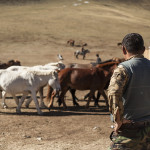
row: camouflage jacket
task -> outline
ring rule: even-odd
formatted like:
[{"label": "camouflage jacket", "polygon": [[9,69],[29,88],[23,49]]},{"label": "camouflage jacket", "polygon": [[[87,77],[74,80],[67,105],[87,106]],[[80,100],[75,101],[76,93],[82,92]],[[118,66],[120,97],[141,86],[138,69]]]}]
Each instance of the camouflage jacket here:
[{"label": "camouflage jacket", "polygon": [[[110,84],[108,88],[108,93],[109,109],[110,113],[113,115],[113,119],[115,122],[116,118],[116,112],[118,108],[119,110],[121,121],[123,118],[123,113],[124,109],[122,100],[122,96],[123,94],[124,88],[126,85],[129,79],[128,74],[124,67],[121,65],[119,65],[114,71],[114,72],[111,78]],[[128,59],[128,60],[136,57],[143,57],[143,55],[135,55]]]}]

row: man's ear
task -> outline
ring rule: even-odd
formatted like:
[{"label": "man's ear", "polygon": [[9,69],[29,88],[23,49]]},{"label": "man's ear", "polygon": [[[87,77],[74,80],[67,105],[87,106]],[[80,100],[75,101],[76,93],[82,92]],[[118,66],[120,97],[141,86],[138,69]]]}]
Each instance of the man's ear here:
[{"label": "man's ear", "polygon": [[145,51],[145,47],[144,45],[142,52],[142,55]]},{"label": "man's ear", "polygon": [[126,49],[123,45],[122,48],[122,50],[124,55],[128,54],[127,53]]}]

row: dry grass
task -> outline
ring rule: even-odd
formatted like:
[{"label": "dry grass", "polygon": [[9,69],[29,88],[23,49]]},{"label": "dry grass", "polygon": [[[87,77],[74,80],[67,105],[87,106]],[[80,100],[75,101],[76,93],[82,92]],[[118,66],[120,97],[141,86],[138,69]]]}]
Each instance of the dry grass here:
[{"label": "dry grass", "polygon": [[0,41],[3,42],[9,41],[10,42],[25,42],[40,41],[60,39],[60,40],[65,39],[71,38],[78,39],[85,39],[87,40],[92,39],[96,41],[102,41],[98,44],[100,44],[106,41],[111,42],[109,43],[120,41],[124,35],[129,32],[138,32],[142,34],[147,42],[149,37],[148,33],[150,26],[150,15],[149,11],[143,9],[138,7],[138,5],[133,6],[129,6],[124,4],[108,2],[101,1],[103,2],[92,1],[88,4],[83,4],[74,8],[73,4],[80,2],[76,0],[72,0],[68,1],[66,0],[62,2],[57,0],[44,3],[40,3],[21,5],[15,5],[1,6],[0,13],[1,24],[0,25],[1,32],[0,37]]},{"label": "dry grass", "polygon": [[[82,41],[87,42],[89,46],[88,48],[92,50],[93,54],[91,59],[95,59],[95,53],[100,52],[103,58],[105,54],[106,59],[110,57],[116,56],[121,57],[121,53],[116,45],[116,43],[120,42],[124,36],[126,34],[130,32],[137,32],[143,35],[145,42],[147,48],[150,44],[149,40],[150,38],[149,32],[150,26],[150,14],[148,9],[146,9],[150,3],[146,0],[142,2],[142,5],[136,2],[132,1],[125,1],[124,3],[116,0],[113,2],[109,0],[107,2],[104,0],[98,1],[94,0],[90,0],[88,4],[85,4],[84,1],[72,0],[67,0],[39,1],[33,0],[29,2],[28,0],[11,0],[12,3],[8,0],[6,5],[1,3],[0,8],[0,21],[1,19],[0,28],[0,43],[1,41],[0,50],[1,54],[0,60],[5,60],[4,54],[7,55],[9,54],[11,58],[20,59],[26,64],[31,65],[37,63],[36,58],[42,55],[41,60],[45,59],[44,55],[48,56],[46,52],[49,52],[49,55],[53,55],[54,52],[61,53],[65,51],[68,56],[68,48],[66,46],[66,41],[71,38],[78,42]],[[30,55],[35,52],[36,57],[30,63],[30,60],[26,63],[22,55],[26,56]],[[43,63],[50,61],[46,59],[47,60],[39,62]],[[75,49],[70,48],[70,50],[72,53]],[[78,6],[74,6],[74,4],[81,4]],[[56,62],[56,58],[51,60]],[[40,54],[39,56],[37,52]]]}]

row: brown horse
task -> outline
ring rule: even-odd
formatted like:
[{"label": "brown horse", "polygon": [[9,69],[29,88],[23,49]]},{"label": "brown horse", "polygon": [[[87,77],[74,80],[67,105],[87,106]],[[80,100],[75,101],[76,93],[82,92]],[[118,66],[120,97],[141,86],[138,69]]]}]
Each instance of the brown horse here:
[{"label": "brown horse", "polygon": [[67,41],[67,45],[74,46],[75,42],[75,41],[71,39]]},{"label": "brown horse", "polygon": [[[65,64],[65,68],[80,68],[89,69],[96,66],[98,64],[94,63],[85,64],[73,63],[68,63],[70,64]],[[118,62],[120,63],[126,60],[123,58],[112,57],[114,58],[107,60],[101,62],[100,64],[105,64],[111,62]]]},{"label": "brown horse", "polygon": [[[118,62],[112,62],[105,64],[101,64],[91,69],[72,68],[67,68],[60,71],[58,76],[60,81],[61,89],[60,99],[63,104],[63,107],[66,108],[66,104],[64,100],[64,97],[67,91],[71,88],[71,89],[82,90],[90,90],[88,102],[87,101],[86,107],[89,107],[89,104],[96,90],[97,90],[101,93],[102,93],[105,87],[109,82],[114,69],[115,69],[118,64]],[[48,104],[49,109],[51,107],[53,103],[53,98],[54,94],[53,92],[49,105]],[[49,90],[47,95],[47,99],[50,92],[50,90]]]},{"label": "brown horse", "polygon": [[72,63],[68,63],[70,64],[66,64],[65,67],[66,68],[78,68],[89,69],[93,67],[95,67],[91,64],[84,64]]},{"label": "brown horse", "polygon": [[[69,63],[71,64],[67,64],[66,67],[67,68],[80,68],[89,69],[94,67],[98,64],[95,63],[87,64]],[[101,62],[100,65],[97,66],[103,67],[105,63],[106,66],[112,64],[109,62],[118,62],[120,63],[126,60],[124,58],[120,58],[114,57],[114,58],[107,60]],[[107,101],[107,97],[104,90],[102,93],[98,92],[96,98],[94,95],[93,98],[95,102],[94,104],[96,107],[100,107],[99,106],[98,102],[101,95],[101,93],[104,98],[106,102],[107,107],[108,105]],[[73,100],[73,104],[77,106],[80,105],[75,101],[79,99],[75,96],[75,94],[76,90],[74,89],[69,89],[69,90],[71,93]],[[89,97],[89,93],[84,96],[84,100]],[[108,84],[105,88],[106,89],[108,88]],[[58,104],[61,105],[61,103]]]},{"label": "brown horse", "polygon": [[11,66],[21,66],[21,65],[20,61],[16,60],[9,60],[8,62],[4,63],[0,62],[0,69],[5,69]]}]

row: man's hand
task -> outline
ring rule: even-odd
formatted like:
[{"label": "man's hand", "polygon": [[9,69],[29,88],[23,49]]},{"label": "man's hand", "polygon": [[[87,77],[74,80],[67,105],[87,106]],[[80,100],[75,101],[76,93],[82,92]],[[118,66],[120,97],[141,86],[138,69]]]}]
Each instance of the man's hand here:
[{"label": "man's hand", "polygon": [[114,127],[114,131],[117,132],[118,132],[118,131],[122,125],[122,124],[121,120],[120,122],[115,122]]},{"label": "man's hand", "polygon": [[122,125],[123,124],[130,123],[133,121],[125,119],[121,119],[119,111],[119,109],[117,106],[116,110],[116,114],[114,127],[114,131],[117,132],[118,132],[118,131]]},{"label": "man's hand", "polygon": [[118,131],[122,124],[123,123],[120,117],[119,108],[118,106],[116,109],[115,115],[116,114],[115,118],[115,122],[114,127],[115,125],[114,130],[115,132],[119,132]]}]

